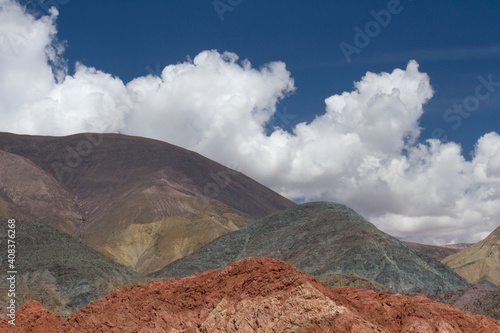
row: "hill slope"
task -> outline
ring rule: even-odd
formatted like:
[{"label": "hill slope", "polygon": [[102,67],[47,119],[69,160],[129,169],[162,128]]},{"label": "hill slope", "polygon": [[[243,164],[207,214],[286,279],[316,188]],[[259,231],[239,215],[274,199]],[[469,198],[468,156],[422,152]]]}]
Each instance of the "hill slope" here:
[{"label": "hill slope", "polygon": [[[100,297],[112,287],[122,285],[130,280],[141,278],[139,274],[129,270],[98,252],[83,244],[64,232],[37,222],[16,222],[16,258],[15,265],[17,272],[17,303],[21,304],[30,299],[37,300],[50,310],[64,316]],[[7,249],[7,222],[0,219],[0,247]],[[8,286],[4,280],[0,282],[1,300],[6,302]],[[5,273],[7,269],[5,256],[0,256],[0,265]]]},{"label": "hill slope", "polygon": [[477,283],[484,280],[488,281],[500,287],[500,227],[498,227],[487,237],[483,240],[453,255],[449,256],[442,260],[442,262],[450,267],[456,272],[472,283]]},{"label": "hill slope", "polygon": [[76,196],[70,193],[51,175],[36,165],[31,161],[23,157],[0,150],[0,217],[23,219],[35,219],[58,228],[70,234],[75,234],[81,213],[78,205]]},{"label": "hill slope", "polygon": [[220,237],[189,255],[170,264],[159,271],[151,274],[152,277],[178,277],[220,268],[232,261],[254,256],[262,256],[284,260],[302,271],[316,276],[326,273],[358,273],[372,280],[399,291],[417,291],[425,288],[429,290],[443,290],[464,288],[470,286],[467,282],[441,263],[403,244],[399,240],[380,231],[373,225],[344,205],[322,202],[316,202],[299,205],[270,215],[238,230]]},{"label": "hill slope", "polygon": [[[45,216],[47,212],[54,212],[52,219],[42,219],[80,239],[85,243],[127,266],[141,272],[158,269],[180,256],[172,256],[168,243],[157,241],[169,236],[161,232],[172,232],[171,227],[140,226],[180,216],[192,221],[193,234],[204,229],[203,225],[208,218],[221,226],[212,234],[200,234],[202,239],[190,238],[193,242],[186,245],[179,255],[185,254],[213,239],[208,236],[216,237],[278,210],[293,206],[292,202],[253,180],[238,172],[225,167],[198,154],[157,140],[113,134],[81,134],[64,137],[29,136],[0,133],[0,152],[18,160],[8,165],[11,173],[18,171],[22,161],[32,169],[23,168],[18,177],[22,178],[24,173],[31,175],[44,174],[47,191],[51,196],[67,198],[67,200],[38,200],[39,206],[14,205],[17,196],[8,191],[9,185],[0,186],[0,216],[21,218]],[[148,231],[157,228],[158,238],[138,236],[144,241],[135,248],[121,242],[132,232]],[[40,197],[45,193],[42,186],[34,187],[26,182],[18,185],[22,200],[31,197]],[[168,257],[150,261],[146,266],[138,264],[139,258],[144,258],[153,249],[157,249],[156,253],[170,253]],[[190,217],[203,215],[203,219]]]},{"label": "hill slope", "polygon": [[[59,332],[233,332],[388,332],[483,332],[500,333],[500,322],[483,316],[472,315],[446,304],[436,303],[423,296],[411,297],[400,295],[390,295],[347,287],[335,289],[328,288],[310,276],[281,261],[267,258],[248,258],[231,264],[220,270],[207,272],[181,279],[155,281],[143,286],[121,287],[109,292],[106,297],[94,302],[72,314],[64,324],[59,325],[46,310],[47,321],[39,317],[31,326],[41,331],[46,328]],[[30,315],[30,311],[41,313],[43,309],[33,306],[19,309],[23,318]],[[0,323],[0,328],[6,327],[6,320]],[[26,327],[20,326],[15,328],[26,331]]]}]

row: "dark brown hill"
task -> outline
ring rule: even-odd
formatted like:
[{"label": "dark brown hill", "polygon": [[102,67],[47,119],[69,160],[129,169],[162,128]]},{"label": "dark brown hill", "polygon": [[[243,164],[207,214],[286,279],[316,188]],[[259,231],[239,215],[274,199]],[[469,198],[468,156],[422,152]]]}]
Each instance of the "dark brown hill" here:
[{"label": "dark brown hill", "polygon": [[[40,206],[25,210],[22,205],[12,206],[3,202],[15,201],[5,188],[0,188],[0,216],[10,217],[27,215],[37,217],[48,211],[55,211],[52,224],[79,238],[85,243],[131,268],[145,272],[162,267],[171,261],[191,252],[195,246],[200,246],[219,236],[278,210],[293,206],[292,202],[246,176],[193,152],[157,140],[114,134],[81,134],[63,137],[29,136],[0,133],[0,150],[12,157],[17,155],[25,161],[31,161],[31,168],[37,171],[21,171],[19,178],[25,172],[31,176],[43,173],[51,178],[48,192],[53,195],[51,188],[55,188],[67,198],[68,203],[61,202],[62,207],[57,207],[53,200],[40,201]],[[197,222],[189,224],[193,235],[199,234],[202,239],[193,239],[185,246],[175,250],[176,255],[157,259],[158,263],[150,262],[144,267],[137,266],[143,256],[155,249],[168,246],[160,234],[135,248],[123,243],[123,232],[136,234],[143,230],[173,231],[171,217],[180,217]],[[39,196],[42,190],[25,185],[19,186],[22,199]],[[211,234],[202,234],[207,220],[218,225]],[[154,228],[140,226],[160,221],[164,224]],[[10,163],[12,173],[21,162]],[[65,209],[73,214],[58,214]],[[178,219],[173,222],[182,226]]]},{"label": "dark brown hill", "polygon": [[75,234],[77,229],[78,221],[81,216],[75,195],[70,193],[51,175],[26,158],[0,150],[0,217],[37,220],[49,225],[56,227],[70,234]]}]

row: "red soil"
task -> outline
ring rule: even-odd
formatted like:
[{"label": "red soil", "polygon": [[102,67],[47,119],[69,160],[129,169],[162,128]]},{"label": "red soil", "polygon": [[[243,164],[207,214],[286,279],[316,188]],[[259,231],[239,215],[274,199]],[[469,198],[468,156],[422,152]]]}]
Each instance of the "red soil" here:
[{"label": "red soil", "polygon": [[[348,287],[330,289],[317,281],[311,276],[303,273],[283,261],[255,257],[234,262],[222,269],[179,279],[155,281],[143,286],[126,286],[112,290],[102,299],[93,302],[72,314],[64,324],[59,327],[59,332],[486,332],[491,333],[500,332],[500,321],[459,310],[449,305],[434,302],[424,296],[410,297],[399,295],[390,295]],[[18,315],[33,316],[32,312],[22,308],[18,309]],[[50,328],[55,332],[55,325]]]},{"label": "red soil", "polygon": [[9,324],[8,322],[11,318],[7,317],[0,322],[0,332],[4,332],[25,333],[29,332],[48,333],[56,332],[59,327],[63,324],[62,319],[56,314],[46,309],[43,305],[38,302],[33,300],[29,300],[23,304],[20,308],[16,309],[15,325]]}]

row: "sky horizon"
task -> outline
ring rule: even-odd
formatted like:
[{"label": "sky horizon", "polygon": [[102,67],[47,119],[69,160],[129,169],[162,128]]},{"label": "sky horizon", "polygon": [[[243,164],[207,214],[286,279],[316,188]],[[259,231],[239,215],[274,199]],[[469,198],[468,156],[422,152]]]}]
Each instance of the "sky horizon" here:
[{"label": "sky horizon", "polygon": [[3,121],[0,130],[22,134],[63,135],[85,132],[108,132],[151,137],[187,148],[240,171],[297,202],[324,200],[347,204],[384,231],[405,240],[434,244],[479,241],[500,224],[500,144],[498,111],[500,103],[500,55],[499,27],[500,2],[443,2],[400,0],[346,2],[278,2],[237,0],[142,2],[126,0],[119,2],[64,0],[0,0],[0,47],[0,111]]}]

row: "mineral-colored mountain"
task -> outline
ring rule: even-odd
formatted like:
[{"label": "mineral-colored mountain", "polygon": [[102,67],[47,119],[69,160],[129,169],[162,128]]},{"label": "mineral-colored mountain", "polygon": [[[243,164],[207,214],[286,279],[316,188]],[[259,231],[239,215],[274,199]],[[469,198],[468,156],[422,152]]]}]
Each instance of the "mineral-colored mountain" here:
[{"label": "mineral-colored mountain", "polygon": [[487,237],[483,240],[453,255],[449,256],[441,261],[460,275],[472,283],[477,283],[484,280],[491,282],[495,285],[500,286],[500,227],[498,227]]},{"label": "mineral-colored mountain", "polygon": [[[2,176],[0,183],[0,217],[40,221],[57,227],[80,239],[85,243],[130,268],[145,273],[158,269],[225,233],[229,232],[278,210],[293,206],[292,202],[235,170],[227,168],[196,153],[157,140],[113,134],[81,134],[64,137],[29,136],[0,133],[0,172]],[[174,234],[184,237],[184,231],[173,230],[177,224],[186,230],[186,225],[181,219],[188,222],[191,233],[191,238],[174,239]],[[214,226],[209,233],[205,232],[207,222]],[[135,238],[133,243],[128,238],[132,233]],[[147,234],[154,229],[156,235]]]},{"label": "mineral-colored mountain", "polygon": [[[141,278],[139,274],[124,267],[61,231],[37,222],[17,222],[15,231],[16,253],[15,268],[17,272],[16,278],[16,294],[17,304],[21,304],[30,299],[39,301],[52,311],[64,317],[90,302],[103,296],[109,289],[122,285],[130,280]],[[7,222],[0,219],[0,248],[7,249]],[[0,285],[0,301],[8,303],[7,293],[8,287],[7,280],[1,280]],[[7,256],[0,256],[0,265],[3,271],[7,271]]]},{"label": "mineral-colored mountain", "polygon": [[[58,328],[51,324],[50,328],[56,332],[216,332],[318,332],[378,332],[394,333],[399,332],[481,332],[500,333],[500,322],[487,317],[475,315],[456,309],[449,305],[433,302],[424,296],[412,297],[400,295],[391,295],[348,287],[331,289],[320,283],[310,275],[304,274],[285,262],[267,258],[248,258],[231,264],[220,270],[207,272],[180,279],[154,281],[146,285],[121,287],[111,291],[104,297],[75,312]],[[20,308],[19,315],[29,314],[29,309]],[[5,328],[5,319],[0,325]],[[39,331],[45,327],[37,325]],[[41,322],[39,317],[35,323]]]},{"label": "mineral-colored mountain", "polygon": [[475,285],[466,289],[446,291],[427,296],[436,302],[447,303],[459,309],[475,314],[484,315],[500,321],[500,289],[496,288],[486,287],[480,284]]},{"label": "mineral-colored mountain", "polygon": [[316,202],[299,205],[270,215],[238,230],[220,237],[186,257],[182,258],[151,274],[152,277],[180,277],[215,269],[220,269],[230,262],[248,257],[261,256],[284,260],[302,271],[316,276],[326,273],[357,273],[386,286],[401,291],[435,291],[465,288],[469,286],[467,281],[439,262],[428,256],[408,247],[395,238],[382,232],[348,207],[338,204],[323,202]]},{"label": "mineral-colored mountain", "polygon": [[451,248],[443,246],[437,246],[404,241],[403,243],[408,246],[429,256],[439,261],[450,255],[455,254],[461,250],[457,248]]}]

